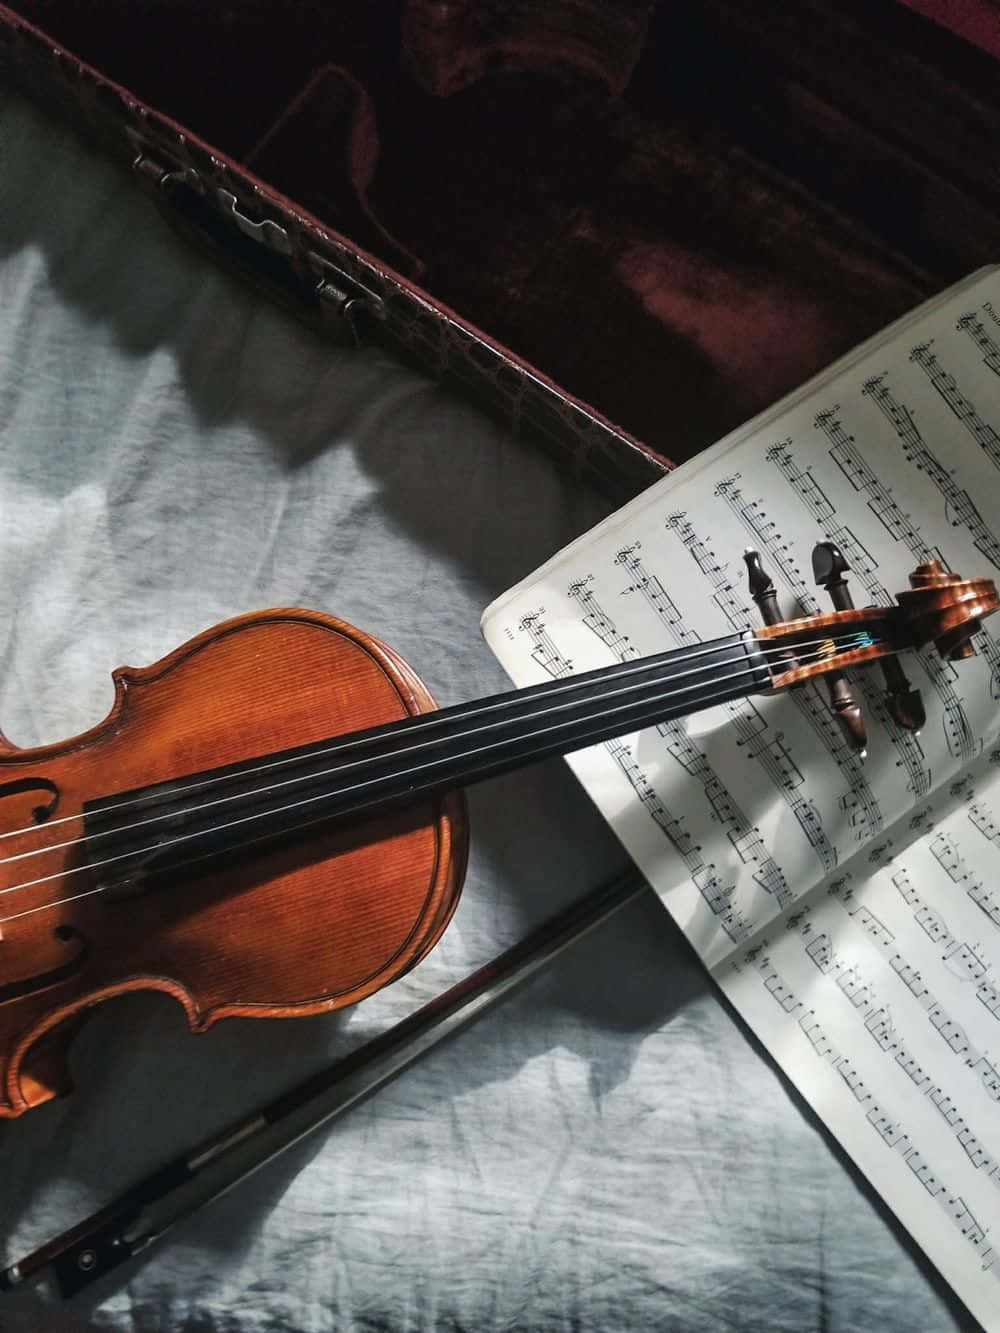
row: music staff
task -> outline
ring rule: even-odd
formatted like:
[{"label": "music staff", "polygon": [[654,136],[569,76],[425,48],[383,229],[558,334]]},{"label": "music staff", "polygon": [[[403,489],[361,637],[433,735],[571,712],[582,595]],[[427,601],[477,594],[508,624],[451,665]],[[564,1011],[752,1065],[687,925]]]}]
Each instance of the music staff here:
[{"label": "music staff", "polygon": [[551,637],[542,618],[545,613],[542,607],[536,611],[524,615],[519,623],[519,629],[528,635],[532,643],[531,656],[550,676],[557,677],[569,676],[572,670],[572,662],[560,654]]},{"label": "music staff", "polygon": [[956,328],[967,333],[982,353],[984,362],[995,374],[1000,375],[1000,346],[986,329],[976,312],[971,312],[963,315],[957,321]]},{"label": "music staff", "polygon": [[[912,912],[916,922],[931,941],[942,950],[940,959],[959,977],[978,983],[983,981],[991,965],[987,963],[981,944],[971,945],[959,938],[948,925],[942,914],[931,907],[923,898],[913,883],[905,867],[900,867],[891,874],[891,881],[903,900]],[[995,1018],[992,1006],[992,987],[986,986],[983,1002]]]},{"label": "music staff", "polygon": [[[813,1008],[806,1009],[765,951],[755,965],[754,971],[766,991],[789,1017],[794,1017],[814,1056],[836,1072],[852,1095],[860,1111],[885,1147],[901,1156],[910,1170],[931,1197],[935,1199],[959,1234],[974,1252],[982,1269],[1000,1278],[1000,1268],[995,1250],[988,1242],[986,1228],[975,1218],[962,1196],[948,1187],[937,1171],[915,1145],[900,1118],[889,1113],[870,1090],[853,1062],[841,1053],[828,1034]],[[962,1138],[967,1129],[964,1125],[956,1135],[971,1162],[995,1184],[999,1184],[997,1164],[970,1131]],[[947,1122],[953,1113],[948,1095],[935,1088],[929,1095]]]},{"label": "music staff", "polygon": [[994,924],[1000,930],[1000,894],[986,886],[981,879],[970,870],[959,850],[957,840],[942,831],[931,841],[929,851],[953,883],[962,887],[967,895]]},{"label": "music staff", "polygon": [[866,381],[861,393],[873,401],[892,426],[900,442],[905,457],[936,486],[944,501],[946,515],[952,526],[964,526],[969,532],[976,548],[995,566],[1000,568],[1000,541],[985,522],[967,491],[960,488],[949,472],[928,447],[907,408],[896,399],[885,383],[885,375],[878,375]]},{"label": "music staff", "polygon": [[837,956],[827,933],[818,935],[811,931],[806,913],[800,929],[805,954],[821,973],[832,982],[848,1001],[862,1023],[864,1030],[886,1056],[890,1057],[912,1083],[915,1089],[928,1099],[942,1117],[975,1168],[1000,1190],[1000,1162],[988,1151],[951,1094],[934,1081],[934,1075],[925,1068],[907,1044],[904,1034],[886,1002],[882,1001],[858,964]]},{"label": "music staff", "polygon": [[[930,988],[922,972],[890,943],[885,943],[873,934],[873,939],[902,983],[913,996],[932,1027],[949,1048],[976,1077],[980,1085],[992,1101],[1000,1103],[1000,1072],[987,1055],[973,1044],[962,1025],[952,1018]],[[857,913],[859,905],[851,890],[830,896],[838,901],[850,917]]]},{"label": "music staff", "polygon": [[1000,849],[1000,825],[992,811],[982,800],[973,803],[969,806],[966,813],[970,821],[980,834]]},{"label": "music staff", "polygon": [[936,559],[947,569],[948,564],[939,548],[929,546],[908,514],[901,510],[891,491],[877,476],[871,466],[858,449],[854,436],[848,434],[837,414],[840,410],[838,404],[817,414],[814,423],[826,436],[830,444],[829,455],[840,469],[854,490],[867,495],[869,508],[894,540],[903,542],[919,562]]},{"label": "music staff", "polygon": [[924,371],[936,391],[956,418],[970,433],[994,466],[1000,469],[1000,437],[992,427],[982,419],[974,406],[960,390],[954,377],[940,366],[936,356],[930,349],[931,343],[924,343],[913,347],[909,358]]}]

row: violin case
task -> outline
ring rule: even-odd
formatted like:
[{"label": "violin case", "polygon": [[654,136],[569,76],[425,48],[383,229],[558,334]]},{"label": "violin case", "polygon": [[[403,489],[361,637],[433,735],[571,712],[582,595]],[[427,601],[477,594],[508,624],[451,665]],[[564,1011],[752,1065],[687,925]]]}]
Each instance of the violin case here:
[{"label": "violin case", "polygon": [[[384,638],[450,703],[503,689],[502,673],[477,634],[480,608],[606,512],[934,292],[1000,255],[1000,10],[984,0],[241,0],[0,0],[0,74],[46,110],[0,94],[0,452],[0,622],[3,626],[0,725],[20,745],[63,740],[105,716],[111,667],[155,662],[208,625],[260,605],[300,604],[333,612]],[[950,1330],[970,1325],[874,1196],[730,1012],[651,893],[456,1041],[65,1308],[27,1288],[0,1297],[3,1333],[106,1330],[542,1329]],[[74,1092],[0,1128],[0,1238],[8,1263],[430,999],[623,865],[621,850],[560,762],[471,789],[472,860],[460,911],[438,947],[411,975],[354,1009],[288,1024],[234,1020],[194,1037],[173,1002],[150,994],[97,1007],[73,1045]],[[211,264],[160,226],[140,187],[184,238],[208,251]],[[261,290],[312,326],[326,343],[270,308]]]},{"label": "violin case", "polygon": [[461,385],[614,499],[626,497],[745,420],[930,294],[998,256],[1000,232],[1000,13],[994,0],[755,0],[343,0],[246,0],[208,5],[192,0],[9,0],[0,6],[0,64],[6,76],[96,138],[150,191],[173,222],[332,336],[380,341],[433,375]]}]

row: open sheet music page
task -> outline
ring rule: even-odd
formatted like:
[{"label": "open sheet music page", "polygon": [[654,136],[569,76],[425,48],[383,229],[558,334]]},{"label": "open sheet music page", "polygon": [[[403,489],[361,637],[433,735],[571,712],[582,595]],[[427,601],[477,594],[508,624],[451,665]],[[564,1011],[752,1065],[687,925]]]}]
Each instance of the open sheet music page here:
[{"label": "open sheet music page", "polygon": [[[822,681],[773,697],[758,696],[619,738],[570,757],[573,769],[736,1006],[984,1325],[1000,1328],[1000,1121],[1000,626],[988,622],[975,638],[978,656],[952,665],[927,648],[900,659],[927,710],[920,735],[898,726],[885,707],[882,675],[872,668],[851,674],[869,726],[867,758],[850,748],[831,712]],[[495,602],[482,617],[486,639],[515,682],[524,685],[717,637],[758,623],[741,555],[751,545],[774,580],[787,617],[833,609],[811,576],[810,551],[823,538],[837,542],[851,568],[848,579],[856,604],[891,603],[917,564],[933,557],[965,577],[1000,577],[1000,268],[981,271],[894,325],[769,411],[658,483]]]}]

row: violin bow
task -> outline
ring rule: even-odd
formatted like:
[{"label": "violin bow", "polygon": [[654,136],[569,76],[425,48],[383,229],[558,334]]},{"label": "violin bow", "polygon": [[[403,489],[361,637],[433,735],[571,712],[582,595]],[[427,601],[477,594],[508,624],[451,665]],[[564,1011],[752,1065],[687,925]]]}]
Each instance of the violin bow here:
[{"label": "violin bow", "polygon": [[564,951],[649,889],[645,880],[634,871],[601,886],[539,926],[519,942],[404,1019],[323,1070],[312,1075],[193,1150],[174,1158],[81,1222],[48,1241],[20,1261],[0,1271],[0,1291],[14,1289],[51,1271],[65,1300],[158,1241],[172,1229],[399,1076],[425,1054],[465,1028],[521,986]]}]

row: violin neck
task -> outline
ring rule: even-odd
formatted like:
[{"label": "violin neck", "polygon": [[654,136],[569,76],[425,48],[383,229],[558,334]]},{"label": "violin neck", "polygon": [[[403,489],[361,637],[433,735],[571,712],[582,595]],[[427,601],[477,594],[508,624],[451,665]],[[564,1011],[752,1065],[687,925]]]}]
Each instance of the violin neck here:
[{"label": "violin neck", "polygon": [[247,845],[344,816],[400,804],[476,782],[557,754],[565,753],[767,689],[772,681],[766,655],[750,633],[723,638],[455,706],[322,742],[92,802],[85,809],[86,831],[95,860],[127,853],[128,879],[137,878],[137,862],[148,872],[216,858]]}]

